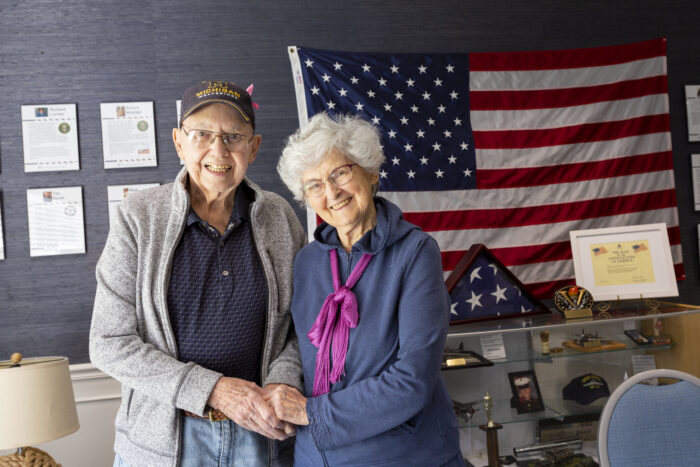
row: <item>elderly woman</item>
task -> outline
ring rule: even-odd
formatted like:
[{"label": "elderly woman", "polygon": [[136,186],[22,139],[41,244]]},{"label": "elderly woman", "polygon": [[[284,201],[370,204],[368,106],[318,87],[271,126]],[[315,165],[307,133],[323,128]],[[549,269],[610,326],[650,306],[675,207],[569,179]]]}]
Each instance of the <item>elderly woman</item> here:
[{"label": "elderly woman", "polygon": [[182,99],[182,120],[173,133],[174,148],[185,165],[173,183],[131,195],[118,206],[118,213],[97,266],[97,287],[90,337],[91,362],[122,383],[122,403],[116,417],[115,466],[266,466],[275,452],[269,438],[284,440],[294,429],[278,420],[263,394],[281,383],[301,388],[301,367],[289,310],[291,299],[293,257],[305,242],[303,230],[290,205],[278,195],[263,190],[245,176],[258,153],[262,137],[255,133],[255,116],[249,91],[227,81],[206,81],[186,89]]},{"label": "elderly woman", "polygon": [[443,281],[440,253],[436,242],[419,228],[403,220],[399,207],[375,195],[383,156],[378,129],[358,117],[347,116],[335,118],[319,113],[303,128],[290,137],[278,166],[279,174],[297,199],[309,204],[324,222],[315,230],[314,241],[301,250],[294,262],[294,289],[291,309],[299,342],[305,385],[305,397],[284,386],[267,395],[279,418],[299,425],[295,447],[295,466],[344,465],[421,466],[464,465],[459,448],[458,426],[446,387],[439,371],[449,318],[449,300]]}]

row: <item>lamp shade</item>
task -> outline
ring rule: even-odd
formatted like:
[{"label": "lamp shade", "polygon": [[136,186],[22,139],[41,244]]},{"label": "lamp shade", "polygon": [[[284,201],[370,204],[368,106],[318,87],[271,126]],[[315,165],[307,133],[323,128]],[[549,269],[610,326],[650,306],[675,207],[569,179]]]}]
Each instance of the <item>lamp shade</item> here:
[{"label": "lamp shade", "polygon": [[46,357],[21,360],[20,366],[13,366],[9,361],[0,362],[0,449],[10,449],[53,440],[71,434],[79,429],[79,425],[67,357]]}]

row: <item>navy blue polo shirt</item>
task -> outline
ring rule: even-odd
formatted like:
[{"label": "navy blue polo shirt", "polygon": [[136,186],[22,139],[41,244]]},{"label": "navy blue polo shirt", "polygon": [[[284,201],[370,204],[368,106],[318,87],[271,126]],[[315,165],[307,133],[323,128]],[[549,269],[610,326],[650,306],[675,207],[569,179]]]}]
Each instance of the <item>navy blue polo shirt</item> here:
[{"label": "navy blue polo shirt", "polygon": [[261,357],[266,321],[267,299],[267,286],[262,265],[257,253],[252,235],[248,211],[255,192],[241,183],[236,191],[231,217],[223,235],[198,216],[190,206],[185,228],[174,255],[167,297],[169,314],[178,347],[179,361],[195,363],[228,376],[259,383]]}]

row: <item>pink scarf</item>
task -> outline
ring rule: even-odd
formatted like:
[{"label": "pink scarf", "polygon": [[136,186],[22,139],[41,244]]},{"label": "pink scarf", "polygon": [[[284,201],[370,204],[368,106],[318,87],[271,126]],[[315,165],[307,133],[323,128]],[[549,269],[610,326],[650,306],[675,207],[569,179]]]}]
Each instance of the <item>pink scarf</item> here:
[{"label": "pink scarf", "polygon": [[[345,285],[341,287],[338,271],[338,259],[336,250],[330,250],[330,259],[334,291],[327,296],[311,329],[307,335],[313,345],[319,349],[316,358],[315,376],[313,390],[313,397],[330,392],[330,382],[335,383],[344,375],[345,358],[347,353],[349,329],[357,326],[358,320],[357,300],[351,289],[358,281],[373,256],[365,252],[348,278]],[[332,339],[333,353],[333,368],[329,376],[329,356]],[[340,305],[340,315],[336,321],[337,306]]]}]

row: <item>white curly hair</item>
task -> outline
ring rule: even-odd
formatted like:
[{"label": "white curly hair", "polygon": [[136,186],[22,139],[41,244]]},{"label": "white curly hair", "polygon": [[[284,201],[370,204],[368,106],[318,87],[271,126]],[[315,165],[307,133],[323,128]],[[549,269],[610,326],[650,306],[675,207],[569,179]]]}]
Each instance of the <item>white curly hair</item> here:
[{"label": "white curly hair", "polygon": [[378,174],[385,157],[382,150],[380,133],[377,127],[357,115],[344,115],[330,116],[325,111],[312,117],[307,124],[298,130],[288,138],[277,167],[278,172],[282,180],[293,194],[295,199],[303,203],[302,178],[303,173],[318,166],[333,150],[337,150],[370,174]]}]

